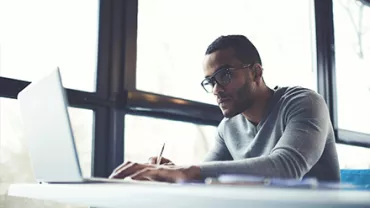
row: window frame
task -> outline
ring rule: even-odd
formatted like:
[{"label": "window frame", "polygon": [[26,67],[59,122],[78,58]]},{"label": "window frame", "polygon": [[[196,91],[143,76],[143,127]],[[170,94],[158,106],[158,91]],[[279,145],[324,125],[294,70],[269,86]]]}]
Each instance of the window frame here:
[{"label": "window frame", "polygon": [[333,0],[315,0],[315,18],[316,26],[317,70],[318,91],[324,98],[329,108],[330,115],[336,138],[337,143],[366,147],[370,147],[370,134],[367,134],[359,132],[345,130],[338,127],[338,118],[337,95],[336,80],[335,45],[334,40],[335,38],[333,16]]},{"label": "window frame", "polygon": [[[136,61],[138,0],[126,1],[100,1],[99,11],[98,59],[97,63],[96,92],[89,92],[66,88],[68,100],[71,107],[89,109],[94,110],[94,132],[92,160],[92,177],[108,177],[112,170],[124,161],[124,122],[126,114],[137,115],[216,126],[224,118],[218,106],[159,94],[141,91],[136,89]],[[336,84],[335,73],[333,13],[332,0],[314,0],[315,16],[317,75],[317,89],[327,102],[337,141],[341,143],[366,147],[370,147],[370,135],[338,129],[337,115]],[[31,82],[3,77],[0,77],[0,97],[16,99],[19,92]]]}]

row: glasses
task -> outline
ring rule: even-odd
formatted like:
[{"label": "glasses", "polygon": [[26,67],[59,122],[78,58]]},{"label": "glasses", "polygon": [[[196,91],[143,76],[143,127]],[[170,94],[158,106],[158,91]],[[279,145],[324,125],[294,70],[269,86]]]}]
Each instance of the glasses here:
[{"label": "glasses", "polygon": [[212,93],[213,91],[214,86],[216,83],[221,86],[224,87],[228,84],[229,84],[232,78],[232,71],[239,70],[251,67],[253,65],[251,64],[247,64],[249,65],[244,65],[240,68],[226,68],[218,70],[211,76],[204,79],[201,83],[202,86],[207,93]]}]

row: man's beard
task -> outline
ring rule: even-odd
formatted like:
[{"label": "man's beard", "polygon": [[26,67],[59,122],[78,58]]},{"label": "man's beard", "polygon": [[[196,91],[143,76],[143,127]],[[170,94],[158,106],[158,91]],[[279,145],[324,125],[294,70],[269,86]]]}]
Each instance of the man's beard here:
[{"label": "man's beard", "polygon": [[249,109],[253,106],[254,102],[254,98],[253,94],[254,90],[248,82],[246,82],[242,87],[238,89],[235,95],[235,102],[233,107],[233,111],[228,114],[227,117],[230,118],[235,116]]}]

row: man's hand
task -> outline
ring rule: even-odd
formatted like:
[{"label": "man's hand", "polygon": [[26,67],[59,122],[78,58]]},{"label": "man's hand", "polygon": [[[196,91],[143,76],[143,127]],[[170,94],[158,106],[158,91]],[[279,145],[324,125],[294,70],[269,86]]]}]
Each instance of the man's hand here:
[{"label": "man's hand", "polygon": [[150,164],[142,164],[127,162],[120,166],[115,169],[109,178],[122,178],[130,177],[134,180],[145,180],[167,182],[174,183],[183,181],[198,180],[200,179],[200,168],[196,166],[185,167],[173,166],[168,166],[164,165],[158,166]]},{"label": "man's hand", "polygon": [[[170,165],[174,166],[175,164],[170,160],[166,158],[162,157],[160,163],[162,165]],[[148,164],[157,164],[157,157],[150,157],[148,162],[150,163]]]},{"label": "man's hand", "polygon": [[150,168],[146,168],[138,172],[130,177],[134,180],[148,180],[175,183],[187,181],[198,180],[200,179],[200,168],[196,166],[185,167],[173,166],[158,166],[160,167]]},{"label": "man's hand", "polygon": [[122,179],[130,176],[146,168],[153,168],[157,166],[150,164],[146,164],[134,163],[129,161],[127,162],[126,162],[117,167],[109,177],[110,178],[120,178]]}]

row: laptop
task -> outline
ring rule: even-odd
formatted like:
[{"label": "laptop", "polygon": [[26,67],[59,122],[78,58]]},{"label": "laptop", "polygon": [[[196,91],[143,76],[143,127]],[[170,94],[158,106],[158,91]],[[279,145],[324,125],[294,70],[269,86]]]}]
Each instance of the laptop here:
[{"label": "laptop", "polygon": [[[36,180],[40,183],[75,183],[128,182],[127,180],[100,178],[84,178],[80,166],[73,133],[67,107],[68,103],[65,91],[63,87],[59,69],[56,69],[46,76],[37,81],[32,82],[23,90],[19,93],[17,98],[20,104],[21,116],[24,129],[30,158]],[[131,179],[129,182],[133,182]]]}]

